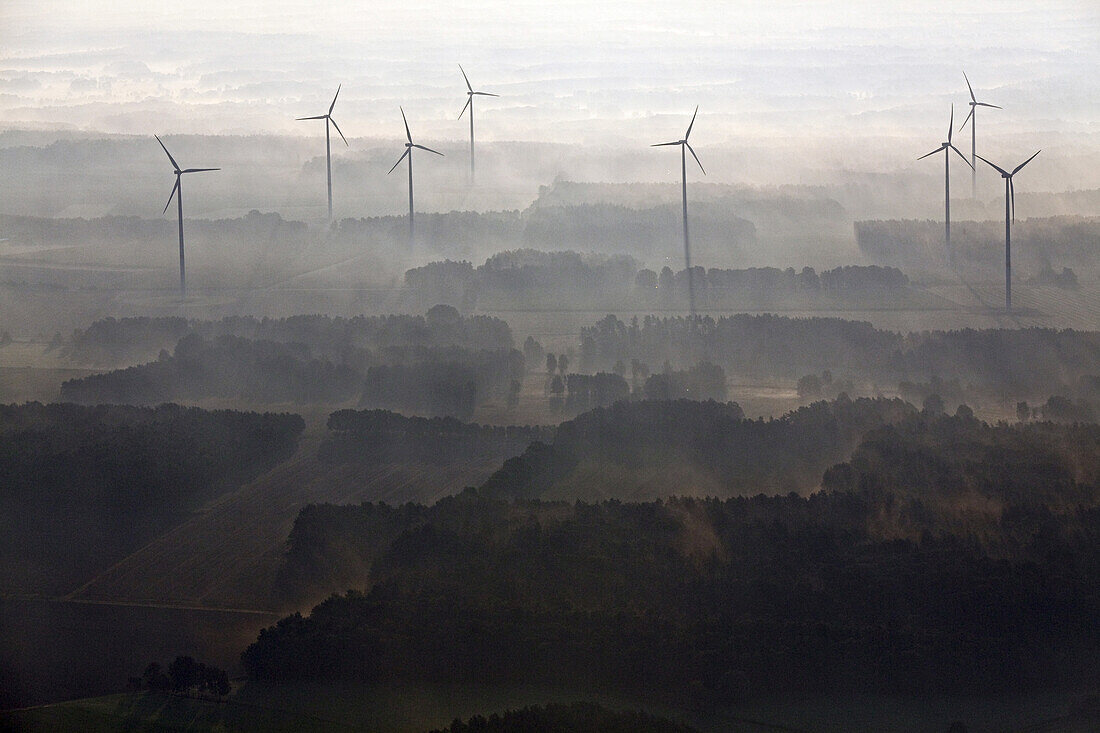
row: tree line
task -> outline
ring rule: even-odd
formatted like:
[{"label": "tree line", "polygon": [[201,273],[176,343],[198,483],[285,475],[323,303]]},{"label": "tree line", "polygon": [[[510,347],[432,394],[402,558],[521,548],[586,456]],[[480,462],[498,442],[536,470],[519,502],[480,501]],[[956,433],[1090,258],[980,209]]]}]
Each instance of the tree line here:
[{"label": "tree line", "polygon": [[206,694],[225,698],[232,690],[227,671],[201,662],[197,662],[193,657],[180,655],[176,657],[167,667],[166,671],[158,662],[154,661],[148,664],[140,677],[130,677],[128,686],[131,691],[173,692],[177,694]]},{"label": "tree line", "polygon": [[[156,361],[66,381],[61,388],[61,399],[86,404],[106,403],[147,404],[218,397],[254,404],[286,403],[333,404],[358,400],[358,405],[431,415],[452,415],[469,419],[477,405],[492,398],[508,399],[526,369],[521,352],[509,348],[475,349],[446,341],[481,343],[510,342],[512,336],[506,330],[487,340],[481,325],[493,326],[500,321],[481,324],[471,318],[470,333],[463,336],[458,312],[430,313],[428,319],[406,318],[380,319],[370,341],[374,348],[354,345],[365,341],[366,324],[333,324],[330,318],[287,319],[274,325],[249,319],[219,321],[214,329],[246,330],[255,337],[224,334],[205,339],[206,324],[189,324],[190,331],[176,344],[172,354],[163,349]],[[150,334],[149,321],[129,323],[103,322],[93,326],[95,333],[117,334],[135,330]],[[452,333],[440,320],[457,326]],[[355,338],[356,342],[341,343],[341,337]],[[163,324],[176,329],[178,321]],[[267,339],[262,336],[280,336],[282,340]],[[317,332],[316,325],[331,327]]]},{"label": "tree line", "polygon": [[[1056,216],[1022,219],[1013,225],[1014,265],[1025,275],[1040,276],[1054,266],[1063,267],[1067,265],[1090,272],[1095,270],[1095,253],[1100,244],[1100,218],[1079,216]],[[930,220],[870,220],[855,222],[855,234],[860,250],[874,261],[898,267],[924,270],[946,270],[948,265],[943,236],[943,223]],[[952,248],[955,265],[974,268],[990,273],[1003,272],[1004,225],[995,221],[952,221]]]},{"label": "tree line", "polygon": [[798,379],[808,373],[830,372],[841,377],[893,385],[903,381],[915,383],[937,378],[954,381],[996,394],[1047,395],[1077,390],[1081,380],[1100,374],[1100,333],[1046,328],[940,330],[904,333],[875,329],[870,323],[832,318],[792,318],[770,314],[687,318],[634,317],[628,324],[611,315],[581,330],[579,359],[582,372],[609,369],[616,363],[670,364],[681,369],[705,360],[736,376]]},{"label": "tree line", "polygon": [[[561,308],[564,304],[641,309],[657,307],[678,307],[686,304],[688,271],[663,267],[659,273],[643,267],[627,255],[580,254],[573,251],[544,251],[524,249],[500,252],[475,268],[469,261],[439,261],[406,271],[404,283],[420,304],[434,299],[464,309],[503,307],[521,302],[527,307]],[[709,269],[696,266],[690,271],[699,306],[716,308],[778,305],[809,308],[827,305],[834,308],[838,303],[859,306],[888,302],[898,305],[914,302],[917,296],[907,277],[897,268],[873,266],[844,266],[818,273],[810,266],[798,271],[792,268]]]},{"label": "tree line", "polygon": [[176,317],[150,317],[104,318],[74,332],[64,347],[63,355],[79,363],[105,365],[129,364],[154,358],[161,350],[173,348],[185,335],[195,334],[209,341],[224,336],[307,346],[313,354],[336,362],[347,359],[357,350],[381,353],[422,348],[460,347],[472,350],[510,349],[513,345],[512,333],[506,321],[486,316],[461,316],[452,306],[433,307],[424,315],[393,315],[344,317],[321,315],[302,315],[280,318],[233,316],[216,321],[188,320]]}]

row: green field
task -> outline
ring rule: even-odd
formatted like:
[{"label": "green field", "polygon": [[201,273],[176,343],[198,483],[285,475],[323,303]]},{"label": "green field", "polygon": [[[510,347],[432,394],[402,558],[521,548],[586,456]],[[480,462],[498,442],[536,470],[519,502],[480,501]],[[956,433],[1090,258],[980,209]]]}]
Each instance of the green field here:
[{"label": "green field", "polygon": [[1085,694],[1025,695],[1002,699],[873,697],[867,696],[784,698],[769,697],[747,702],[735,709],[707,713],[678,711],[623,698],[532,687],[443,686],[386,686],[364,687],[312,684],[272,685],[241,683],[226,701],[201,700],[156,693],[116,694],[0,714],[0,728],[24,731],[144,731],[167,730],[210,731],[375,731],[386,733],[422,731],[447,725],[451,720],[538,704],[591,700],[613,709],[640,709],[692,725],[704,731],[946,731],[952,722],[961,719],[970,731],[1034,731],[1071,733],[1100,730],[1100,697]]}]

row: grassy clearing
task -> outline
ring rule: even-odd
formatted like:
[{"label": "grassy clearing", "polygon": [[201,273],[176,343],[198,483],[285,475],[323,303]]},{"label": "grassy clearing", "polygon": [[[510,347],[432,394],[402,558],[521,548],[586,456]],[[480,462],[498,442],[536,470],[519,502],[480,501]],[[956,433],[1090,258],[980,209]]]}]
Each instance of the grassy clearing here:
[{"label": "grassy clearing", "polygon": [[447,725],[451,720],[538,704],[591,700],[613,709],[641,709],[692,725],[705,732],[822,731],[946,731],[954,720],[962,721],[970,731],[1019,730],[1070,733],[1100,729],[1100,704],[1097,697],[1079,693],[1021,695],[1010,699],[914,698],[872,696],[761,698],[729,710],[706,714],[672,709],[613,696],[533,687],[397,685],[371,687],[312,683],[274,685],[246,682],[225,701],[198,700],[156,693],[116,694],[0,714],[0,728],[34,732],[68,730],[96,732],[164,730],[310,732],[317,731],[376,731],[380,733],[413,733]]}]

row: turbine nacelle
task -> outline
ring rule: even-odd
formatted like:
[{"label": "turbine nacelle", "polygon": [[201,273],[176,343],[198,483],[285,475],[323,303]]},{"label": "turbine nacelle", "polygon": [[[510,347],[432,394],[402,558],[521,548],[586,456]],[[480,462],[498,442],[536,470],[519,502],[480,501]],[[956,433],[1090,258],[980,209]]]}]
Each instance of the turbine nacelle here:
[{"label": "turbine nacelle", "polygon": [[387,175],[393,172],[396,168],[407,156],[410,157],[410,166],[411,164],[411,153],[413,148],[417,148],[444,157],[443,153],[419,144],[413,142],[410,129],[403,108],[399,106],[402,116],[406,132],[407,142],[404,144],[405,150],[402,155],[388,172]]},{"label": "turbine nacelle", "polygon": [[988,164],[1001,174],[1002,179],[1007,180],[1007,188],[1006,195],[1011,211],[1011,217],[1014,221],[1014,182],[1013,177],[1042,151],[1039,150],[1010,172],[1004,169],[979,155],[977,157]]},{"label": "turbine nacelle", "polygon": [[468,100],[460,112],[458,118],[461,119],[467,109],[472,107],[472,96],[479,96],[500,97],[496,94],[473,90],[472,86],[460,63],[459,65],[460,69],[468,89]]},{"label": "turbine nacelle", "polygon": [[948,150],[954,150],[966,164],[973,169],[972,163],[952,144],[953,118],[953,105],[952,103],[949,122],[948,133],[948,137],[947,141],[942,142],[940,148],[934,150],[924,155],[920,156],[917,160],[921,160],[937,153],[942,152],[948,156]]},{"label": "turbine nacelle", "polygon": [[1003,109],[1001,107],[987,103],[977,101],[971,85],[964,71],[964,78],[966,81],[971,99],[968,103],[971,109],[968,115],[959,128],[961,131],[973,118],[975,113],[976,107],[980,106],[998,109]]},{"label": "turbine nacelle", "polygon": [[326,114],[306,117],[296,118],[296,121],[313,120],[325,120],[327,126],[330,122],[340,135],[346,146],[349,144],[332,115],[334,107],[343,84],[340,84],[334,97]]},{"label": "turbine nacelle", "polygon": [[167,210],[180,188],[182,175],[192,173],[214,171],[220,170],[220,168],[197,168],[181,169],[175,159],[170,153],[159,136],[155,135],[155,137],[169,159],[173,167],[173,171],[177,179],[170,194],[170,196],[162,212],[162,216]]}]

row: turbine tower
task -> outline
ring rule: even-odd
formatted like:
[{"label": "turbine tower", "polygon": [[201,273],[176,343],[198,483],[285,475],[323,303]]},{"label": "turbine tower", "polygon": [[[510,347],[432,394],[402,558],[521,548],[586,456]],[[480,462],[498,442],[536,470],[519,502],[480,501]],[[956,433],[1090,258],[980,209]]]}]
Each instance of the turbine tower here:
[{"label": "turbine tower", "polygon": [[972,153],[970,161],[972,172],[972,198],[976,198],[976,116],[975,111],[978,106],[988,107],[998,109],[1003,109],[995,105],[977,101],[969,81],[964,72],[963,72],[971,98],[970,105],[970,112],[960,127],[960,131],[965,127],[968,121],[971,123],[972,133]]},{"label": "turbine tower", "polygon": [[337,87],[338,89],[326,114],[315,116],[296,118],[297,121],[308,120],[326,120],[326,154],[327,176],[328,208],[328,216],[330,225],[333,219],[332,210],[332,191],[331,168],[330,124],[336,129],[347,147],[348,144],[340,129],[332,116],[332,112],[341,88],[342,84]]},{"label": "turbine tower", "polygon": [[459,65],[468,89],[468,98],[466,104],[463,108],[458,117],[459,120],[468,108],[470,112],[469,116],[470,126],[470,155],[471,177],[471,185],[474,181],[475,171],[474,138],[474,117],[473,96],[480,96],[499,97],[499,95],[480,91],[473,90],[472,86],[460,63]]},{"label": "turbine tower", "polygon": [[981,160],[985,162],[999,172],[1005,181],[1005,272],[1006,284],[1005,288],[1006,300],[1006,311],[1011,311],[1011,223],[1014,219],[1014,188],[1013,177],[1042,151],[1040,150],[1016,167],[1012,172],[1008,172],[985,158],[977,156]]},{"label": "turbine tower", "polygon": [[923,159],[943,151],[945,168],[945,249],[949,264],[953,264],[954,260],[950,237],[950,180],[949,151],[953,150],[968,166],[972,165],[952,143],[953,119],[953,105],[952,103],[948,132],[947,141],[943,142],[939,148],[919,157],[918,160]]},{"label": "turbine tower", "polygon": [[403,108],[399,107],[404,122],[407,138],[405,145],[405,151],[402,155],[389,171],[387,175],[395,170],[402,160],[408,157],[409,199],[409,228],[410,248],[413,244],[414,240],[414,214],[413,189],[412,148],[418,148],[433,153],[442,157],[443,154],[430,148],[417,144],[413,142],[405,114]]},{"label": "turbine tower", "polygon": [[682,195],[684,248],[689,296],[690,315],[694,323],[696,313],[694,290],[690,252],[687,204],[686,171],[686,154],[689,150],[705,176],[706,174],[695,152],[688,141],[698,110],[697,106],[683,139],[676,141],[650,145],[651,147],[670,146],[681,146]]},{"label": "turbine tower", "polygon": [[178,219],[180,277],[180,286],[181,298],[186,296],[185,261],[183,216],[182,199],[182,175],[192,173],[221,170],[218,168],[197,168],[181,169],[159,137],[155,135],[158,142],[168,157],[174,169],[176,181],[162,214],[166,212],[174,196],[177,202]]}]

